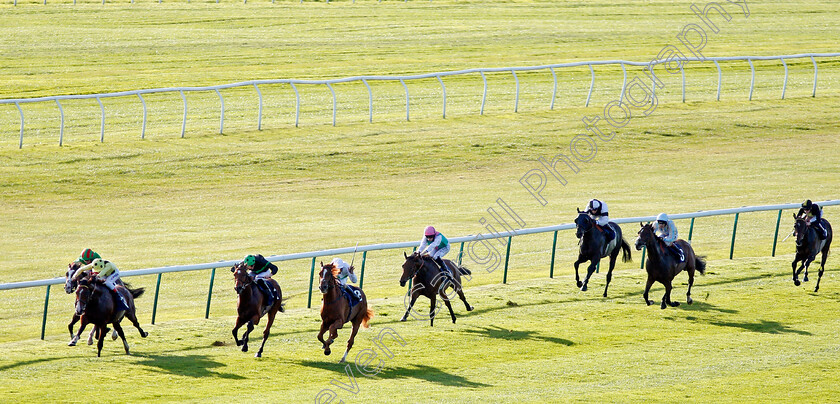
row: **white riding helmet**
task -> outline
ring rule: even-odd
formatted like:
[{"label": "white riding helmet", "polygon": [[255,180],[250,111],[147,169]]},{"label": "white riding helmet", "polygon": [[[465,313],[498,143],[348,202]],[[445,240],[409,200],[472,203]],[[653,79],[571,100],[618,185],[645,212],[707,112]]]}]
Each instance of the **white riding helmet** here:
[{"label": "white riding helmet", "polygon": [[341,269],[349,269],[349,265],[344,261],[340,258],[334,258],[331,263],[337,267]]},{"label": "white riding helmet", "polygon": [[593,200],[590,200],[589,204],[592,209],[599,209],[601,206],[601,202],[596,199],[591,199]]},{"label": "white riding helmet", "polygon": [[667,214],[665,213],[661,213],[657,216],[656,220],[659,221],[667,222],[670,220]]}]

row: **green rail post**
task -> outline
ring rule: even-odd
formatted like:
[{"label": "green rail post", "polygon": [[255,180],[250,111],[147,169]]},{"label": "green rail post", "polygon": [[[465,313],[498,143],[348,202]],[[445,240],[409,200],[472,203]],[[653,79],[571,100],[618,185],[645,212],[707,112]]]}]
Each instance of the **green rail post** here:
[{"label": "green rail post", "polygon": [[41,338],[41,340],[44,340],[45,336],[45,330],[47,315],[49,298],[51,285],[47,285],[46,292],[44,307],[44,311],[42,323]]},{"label": "green rail post", "polygon": [[780,209],[778,213],[777,221],[774,238],[771,257],[775,257],[778,235],[782,210]]},{"label": "green rail post", "polygon": [[550,278],[553,278],[555,262],[555,256],[558,231],[554,231],[553,241],[551,258],[550,271]]},{"label": "green rail post", "polygon": [[209,287],[207,301],[205,316],[205,320],[209,318],[210,305],[211,301],[213,287],[216,269],[217,268],[213,268],[211,274]]},{"label": "green rail post", "polygon": [[503,283],[506,284],[507,280],[508,268],[510,249],[512,239],[511,235],[508,240],[506,252],[505,264],[503,280]]},{"label": "green rail post", "polygon": [[313,257],[312,260],[311,264],[310,279],[309,286],[308,299],[307,308],[311,308],[312,292],[313,283],[314,279],[314,272],[316,257]]},{"label": "green rail post", "polygon": [[462,259],[464,247],[464,243],[463,241],[460,245],[460,247],[458,257],[458,264],[456,265],[461,266],[462,264]]},{"label": "green rail post", "polygon": [[596,273],[599,273],[600,265],[600,261],[601,263],[600,259],[599,261],[596,265]]},{"label": "green rail post", "polygon": [[359,279],[359,289],[363,289],[364,272],[365,268],[366,258],[367,251],[364,251],[363,253]]},{"label": "green rail post", "polygon": [[692,239],[694,223],[695,223],[695,218],[691,218],[689,234],[688,239],[689,243]]},{"label": "green rail post", "polygon": [[161,280],[162,273],[158,273],[158,277],[157,277],[155,293],[153,304],[153,309],[152,313],[151,324],[153,325],[155,324],[156,312],[157,305],[159,292],[159,288]]},{"label": "green rail post", "polygon": [[735,216],[733,228],[732,238],[730,252],[730,257],[729,255],[730,260],[733,259],[734,247],[736,233],[738,220],[739,216],[739,213],[736,213]]},{"label": "green rail post", "polygon": [[642,246],[642,254],[640,266],[640,269],[644,269],[645,261],[646,246]]}]

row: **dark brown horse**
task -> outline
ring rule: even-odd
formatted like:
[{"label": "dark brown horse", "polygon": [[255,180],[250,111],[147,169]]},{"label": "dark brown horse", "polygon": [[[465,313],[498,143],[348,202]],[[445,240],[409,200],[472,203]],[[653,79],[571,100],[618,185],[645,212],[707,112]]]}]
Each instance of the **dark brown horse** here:
[{"label": "dark brown horse", "polygon": [[[257,286],[254,280],[249,274],[244,263],[240,263],[231,268],[235,281],[235,290],[238,294],[237,311],[238,315],[235,326],[231,331],[238,346],[242,346],[242,352],[247,352],[250,333],[259,322],[262,316],[268,314],[267,322],[263,334],[262,344],[254,357],[261,357],[264,347],[277,312],[284,312],[282,292],[278,283],[270,278],[265,280],[276,289],[278,297],[270,306],[266,306],[267,297]],[[237,335],[239,328],[247,322],[247,328],[240,341]]]},{"label": "dark brown horse", "polygon": [[[614,231],[616,237],[606,246],[604,232],[596,230],[596,223],[589,215],[578,210],[578,216],[575,221],[576,227],[576,235],[579,240],[579,255],[574,264],[577,285],[582,291],[586,291],[589,279],[595,271],[601,259],[609,256],[609,269],[606,275],[606,282],[603,297],[607,297],[607,290],[611,281],[613,271],[619,252],[623,251],[622,262],[628,262],[632,259],[629,245],[623,238],[621,229],[616,223],[609,223]],[[578,271],[579,264],[590,260],[585,279],[581,282]]]},{"label": "dark brown horse", "polygon": [[[796,254],[792,263],[793,275],[793,281],[796,286],[800,285],[798,278],[799,273],[804,269],[805,270],[803,281],[808,282],[808,270],[809,266],[815,259],[817,254],[821,252],[821,263],[818,275],[818,279],[814,292],[818,291],[821,278],[824,272],[824,268],[830,248],[831,242],[833,238],[833,232],[831,226],[825,219],[821,219],[823,226],[826,230],[827,236],[825,240],[819,240],[816,231],[812,226],[808,226],[806,221],[802,218],[798,218],[794,213],[795,222],[794,227],[794,234],[796,238]],[[800,260],[802,263],[797,271],[797,264]]]},{"label": "dark brown horse", "polygon": [[649,290],[654,282],[661,282],[665,287],[666,291],[662,298],[661,309],[665,309],[669,305],[673,307],[679,306],[679,302],[672,302],[670,298],[673,278],[679,273],[684,270],[688,273],[689,281],[687,295],[687,303],[692,305],[691,290],[694,280],[695,270],[705,275],[706,263],[702,257],[696,256],[690,244],[680,238],[674,242],[684,251],[685,261],[681,262],[671,253],[667,249],[664,243],[656,237],[653,226],[649,224],[640,224],[641,226],[635,245],[638,251],[645,245],[648,255],[645,267],[648,275],[643,297],[647,305],[652,305],[653,301],[648,299]]},{"label": "dark brown horse", "polygon": [[128,305],[128,310],[120,310],[110,290],[100,283],[88,278],[84,278],[79,281],[76,291],[76,314],[83,317],[83,322],[81,332],[87,322],[94,325],[98,331],[97,356],[100,356],[104,338],[107,333],[107,324],[111,324],[117,332],[123,343],[126,354],[130,354],[129,349],[123,330],[119,324],[126,316],[139,331],[142,338],[148,337],[148,333],[142,330],[135,314],[134,298],[141,296],[144,292],[144,288],[132,289],[121,287],[117,289]]},{"label": "dark brown horse", "polygon": [[[338,336],[337,330],[342,328],[345,323],[352,322],[352,332],[347,344],[347,348],[339,363],[344,363],[348,354],[354,343],[354,339],[361,325],[368,329],[370,319],[374,316],[374,312],[369,308],[365,293],[360,290],[361,299],[351,310],[349,302],[341,290],[341,286],[336,277],[341,270],[332,264],[326,264],[321,263],[321,270],[319,276],[319,289],[322,294],[323,303],[321,310],[322,325],[316,339],[323,343],[324,355],[331,355],[330,346]],[[323,339],[323,335],[329,329],[328,341]]]},{"label": "dark brown horse", "polygon": [[[68,329],[71,336],[71,340],[68,344],[68,346],[75,346],[79,339],[82,331],[88,323],[83,317],[74,312],[71,321],[68,325]],[[75,292],[79,281],[73,279],[76,272],[83,264],[80,262],[76,261],[68,264],[68,269],[65,276],[65,292],[68,294]],[[98,330],[95,326],[94,329],[89,333],[88,345],[92,345],[95,336]],[[78,334],[74,334],[73,330],[74,326],[79,320],[82,320]],[[113,330],[111,338],[115,340],[118,336],[117,331]],[[130,287],[127,283],[123,283],[122,280],[118,280],[118,284],[123,286]]]},{"label": "dark brown horse", "polygon": [[441,273],[439,267],[431,258],[422,256],[416,252],[411,255],[404,254],[406,260],[403,265],[403,273],[400,279],[400,287],[404,286],[409,279],[413,279],[413,285],[410,291],[410,302],[404,315],[400,321],[406,321],[409,314],[418,297],[424,296],[430,299],[430,326],[432,326],[436,312],[436,299],[439,294],[448,309],[453,323],[457,322],[450,301],[452,297],[446,294],[446,290],[451,286],[464,303],[467,311],[471,311],[475,308],[468,303],[462,290],[461,275],[471,275],[470,271],[462,266],[458,266],[449,260],[443,260],[450,270],[450,274]]}]

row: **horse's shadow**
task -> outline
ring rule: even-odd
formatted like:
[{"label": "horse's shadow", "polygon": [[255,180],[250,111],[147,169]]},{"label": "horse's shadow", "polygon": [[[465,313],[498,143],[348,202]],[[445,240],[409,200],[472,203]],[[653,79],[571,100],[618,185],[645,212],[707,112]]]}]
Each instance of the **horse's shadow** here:
[{"label": "horse's shadow", "polygon": [[560,338],[544,336],[535,331],[513,330],[506,329],[496,326],[489,327],[480,327],[477,329],[471,329],[461,330],[465,333],[478,335],[486,337],[511,341],[530,340],[543,341],[570,346],[576,344],[572,341]]},{"label": "horse's shadow", "polygon": [[137,364],[146,366],[152,368],[151,371],[168,374],[172,374],[197,378],[212,377],[217,377],[227,379],[235,379],[240,380],[246,378],[239,375],[227,373],[215,372],[211,369],[216,368],[225,367],[225,364],[211,359],[206,355],[167,356],[163,355],[135,354],[134,356],[146,358],[137,362]]},{"label": "horse's shadow", "polygon": [[707,322],[711,325],[726,327],[740,328],[748,331],[773,334],[790,333],[811,336],[812,333],[805,331],[794,329],[776,321],[759,320],[756,322],[731,322],[713,321]]},{"label": "horse's shadow", "polygon": [[[465,377],[452,374],[435,367],[424,365],[412,365],[393,368],[387,368],[378,373],[373,377],[386,380],[413,378],[451,387],[464,387],[471,388],[492,387],[492,385],[471,381]],[[315,368],[332,371],[339,373],[345,373],[345,366],[330,362],[324,362],[303,360],[294,362],[300,365]]]}]

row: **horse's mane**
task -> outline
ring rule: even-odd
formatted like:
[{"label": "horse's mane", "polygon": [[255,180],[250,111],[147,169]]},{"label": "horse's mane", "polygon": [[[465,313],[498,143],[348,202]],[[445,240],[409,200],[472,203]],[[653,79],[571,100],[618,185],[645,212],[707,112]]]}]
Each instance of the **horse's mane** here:
[{"label": "horse's mane", "polygon": [[325,269],[329,269],[333,276],[335,277],[341,272],[340,268],[336,267],[334,264],[330,263],[328,264],[323,265],[324,270]]}]

